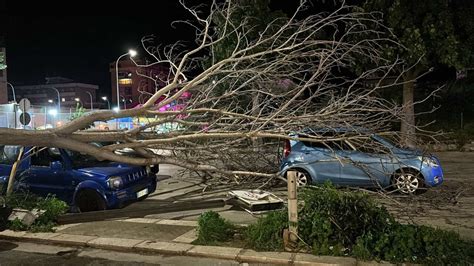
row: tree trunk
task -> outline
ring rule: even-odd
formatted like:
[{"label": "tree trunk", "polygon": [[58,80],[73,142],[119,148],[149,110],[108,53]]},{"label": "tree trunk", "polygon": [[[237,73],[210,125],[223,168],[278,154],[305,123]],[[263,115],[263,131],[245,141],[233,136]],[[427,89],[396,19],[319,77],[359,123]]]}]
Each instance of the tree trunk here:
[{"label": "tree trunk", "polygon": [[410,147],[415,147],[415,136],[416,130],[415,125],[414,100],[414,85],[415,81],[412,75],[408,75],[408,78],[404,78],[406,83],[403,84],[403,112],[401,124],[401,132],[402,142],[405,146]]}]

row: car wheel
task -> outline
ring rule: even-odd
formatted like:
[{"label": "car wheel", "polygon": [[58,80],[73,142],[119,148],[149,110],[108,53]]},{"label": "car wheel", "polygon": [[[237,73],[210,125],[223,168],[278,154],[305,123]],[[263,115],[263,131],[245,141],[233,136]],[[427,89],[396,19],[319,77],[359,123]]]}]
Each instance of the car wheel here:
[{"label": "car wheel", "polygon": [[403,194],[417,194],[427,191],[424,189],[424,184],[423,179],[420,173],[414,170],[408,169],[410,170],[403,170],[394,174],[392,181],[392,185],[395,190]]},{"label": "car wheel", "polygon": [[106,206],[105,202],[97,192],[93,190],[87,189],[88,190],[83,190],[79,192],[76,198],[75,202],[79,212],[85,212],[96,211],[105,210]]},{"label": "car wheel", "polygon": [[293,169],[291,170],[296,172],[296,176],[297,186],[299,187],[303,187],[308,185],[311,184],[311,177],[306,171],[299,169]]}]

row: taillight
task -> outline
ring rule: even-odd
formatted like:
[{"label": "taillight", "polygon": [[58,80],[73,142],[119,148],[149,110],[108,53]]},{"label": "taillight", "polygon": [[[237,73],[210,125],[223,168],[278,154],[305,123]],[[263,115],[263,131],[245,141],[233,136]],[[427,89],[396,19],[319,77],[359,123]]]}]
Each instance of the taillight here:
[{"label": "taillight", "polygon": [[283,152],[283,158],[289,157],[287,156],[289,155],[291,151],[291,147],[290,142],[289,140],[285,140],[285,144]]}]

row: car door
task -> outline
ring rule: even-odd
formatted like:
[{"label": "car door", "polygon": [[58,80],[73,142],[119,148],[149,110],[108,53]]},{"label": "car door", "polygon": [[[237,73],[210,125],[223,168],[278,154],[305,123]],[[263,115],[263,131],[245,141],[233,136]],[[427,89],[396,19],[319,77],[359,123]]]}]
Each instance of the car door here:
[{"label": "car door", "polygon": [[303,155],[302,161],[308,164],[311,169],[316,173],[316,183],[323,183],[329,181],[334,184],[341,184],[340,171],[341,164],[340,163],[337,152],[334,148],[334,144],[331,142],[311,142],[303,141],[302,144],[301,151]]},{"label": "car door", "polygon": [[52,148],[34,148],[36,149],[31,156],[31,167],[21,175],[20,182],[20,187],[30,191],[41,196],[46,196],[49,194],[53,194],[60,199],[65,200],[70,189],[71,177],[70,171],[64,168],[64,161],[58,149]]},{"label": "car door", "polygon": [[388,185],[387,178],[391,170],[394,158],[388,149],[368,136],[365,136],[351,140],[346,141],[351,148],[344,149],[344,150],[341,154],[344,159],[341,168],[341,176],[347,183],[349,185],[365,187],[384,187]]}]

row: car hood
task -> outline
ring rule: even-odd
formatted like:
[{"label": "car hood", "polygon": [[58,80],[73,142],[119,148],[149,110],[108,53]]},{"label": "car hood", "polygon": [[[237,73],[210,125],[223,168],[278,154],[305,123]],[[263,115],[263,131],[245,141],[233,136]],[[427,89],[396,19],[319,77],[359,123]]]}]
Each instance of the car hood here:
[{"label": "car hood", "polygon": [[425,154],[422,150],[416,149],[409,149],[395,148],[396,147],[392,148],[392,151],[394,154],[409,157],[413,157],[422,156]]},{"label": "car hood", "polygon": [[124,176],[124,175],[140,171],[141,169],[140,167],[134,166],[126,166],[120,165],[122,166],[117,166],[97,167],[93,167],[77,169],[77,171],[87,174],[93,175],[97,176],[98,175],[105,177],[116,176]]}]

